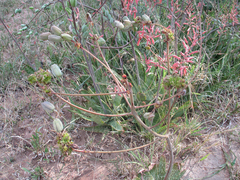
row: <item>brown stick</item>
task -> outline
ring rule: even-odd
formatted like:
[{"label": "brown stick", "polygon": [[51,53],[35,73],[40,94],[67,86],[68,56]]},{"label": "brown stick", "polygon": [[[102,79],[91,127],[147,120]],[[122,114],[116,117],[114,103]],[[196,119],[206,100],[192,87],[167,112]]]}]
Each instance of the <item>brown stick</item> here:
[{"label": "brown stick", "polygon": [[82,150],[74,149],[73,147],[73,151],[83,153],[93,153],[91,154],[96,153],[100,153],[104,154],[113,153],[121,153],[135,150],[143,148],[148,146],[151,145],[157,141],[158,140],[156,140],[152,142],[141,146],[129,149],[122,150],[112,151],[94,151]]},{"label": "brown stick", "polygon": [[69,96],[93,96],[108,95],[123,94],[127,93],[127,91],[123,91],[125,92],[118,92],[114,93],[116,92],[108,93],[104,93],[90,94],[71,94],[61,93],[57,93],[53,92],[52,94],[64,95]]},{"label": "brown stick", "polygon": [[[86,112],[96,115],[104,116],[109,117],[118,117],[132,115],[132,113],[116,114],[105,114],[99,113],[85,109],[75,105],[68,101],[63,98],[57,94],[55,94],[57,97],[63,101],[71,106],[83,111]],[[51,89],[51,90],[53,93],[55,92]]]}]

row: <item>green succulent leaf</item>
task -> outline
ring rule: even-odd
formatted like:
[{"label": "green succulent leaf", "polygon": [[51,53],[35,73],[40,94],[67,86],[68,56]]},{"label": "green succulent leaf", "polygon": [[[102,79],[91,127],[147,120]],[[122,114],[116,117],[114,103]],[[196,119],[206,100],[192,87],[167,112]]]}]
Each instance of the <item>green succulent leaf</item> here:
[{"label": "green succulent leaf", "polygon": [[118,131],[123,131],[123,128],[118,121],[114,120],[111,121],[107,123],[110,125],[111,125],[111,127]]}]

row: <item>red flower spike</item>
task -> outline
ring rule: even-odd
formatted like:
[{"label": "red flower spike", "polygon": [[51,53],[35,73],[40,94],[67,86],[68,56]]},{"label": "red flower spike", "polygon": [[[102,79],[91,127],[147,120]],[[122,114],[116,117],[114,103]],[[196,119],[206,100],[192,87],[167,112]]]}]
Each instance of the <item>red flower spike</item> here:
[{"label": "red flower spike", "polygon": [[131,16],[133,12],[134,15],[134,20],[136,17],[137,10],[134,6],[131,14]]},{"label": "red flower spike", "polygon": [[181,27],[179,23],[176,21],[175,24],[180,28]]},{"label": "red flower spike", "polygon": [[181,66],[180,69],[180,75],[183,76],[184,75],[185,76],[187,72],[186,69],[189,67],[185,66]]},{"label": "red flower spike", "polygon": [[177,58],[175,59],[181,60],[181,58],[175,55],[172,55],[172,57]]},{"label": "red flower spike", "polygon": [[199,53],[199,51],[194,51],[189,54],[189,55],[196,54],[194,53]]},{"label": "red flower spike", "polygon": [[181,63],[177,62],[173,64],[171,68],[175,71],[179,68],[180,64]]},{"label": "red flower spike", "polygon": [[[146,61],[147,68],[146,72],[148,72],[152,67],[153,64],[155,67],[158,67],[163,69],[166,70],[166,68],[162,66],[159,65],[159,62],[155,62],[152,60],[147,58],[145,54],[145,63]],[[159,60],[162,60],[162,58],[160,57],[156,58]]]},{"label": "red flower spike", "polygon": [[138,33],[139,37],[137,44],[138,47],[142,38],[143,40],[143,38],[146,39],[147,43],[146,42],[146,46],[153,44],[155,44],[154,38],[160,37],[161,39],[161,34],[156,35],[157,33],[161,33],[160,32],[158,28],[155,29],[155,33],[154,30],[155,25],[154,27],[154,25],[149,27],[148,27],[143,24],[143,30],[141,31],[136,32]]}]

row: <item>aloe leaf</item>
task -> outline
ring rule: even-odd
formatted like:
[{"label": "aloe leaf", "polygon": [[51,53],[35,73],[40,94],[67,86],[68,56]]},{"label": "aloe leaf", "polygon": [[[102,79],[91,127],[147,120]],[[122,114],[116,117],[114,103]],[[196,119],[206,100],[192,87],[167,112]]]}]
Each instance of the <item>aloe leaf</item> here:
[{"label": "aloe leaf", "polygon": [[115,121],[117,120],[113,120],[107,123],[113,128],[118,131],[123,131],[123,129],[119,122]]},{"label": "aloe leaf", "polygon": [[84,130],[92,132],[101,133],[106,133],[110,131],[110,130],[109,126],[105,125],[99,125],[95,126],[89,127],[84,127],[83,130]]}]

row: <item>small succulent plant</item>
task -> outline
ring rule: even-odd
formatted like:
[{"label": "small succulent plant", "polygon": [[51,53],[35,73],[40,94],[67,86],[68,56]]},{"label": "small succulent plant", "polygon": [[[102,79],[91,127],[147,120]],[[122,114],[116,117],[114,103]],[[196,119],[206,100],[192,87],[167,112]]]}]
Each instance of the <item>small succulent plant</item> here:
[{"label": "small succulent plant", "polygon": [[71,154],[72,150],[73,141],[72,140],[70,136],[67,132],[63,132],[65,133],[59,133],[57,137],[57,142],[60,150],[62,154],[62,155],[66,156]]}]

